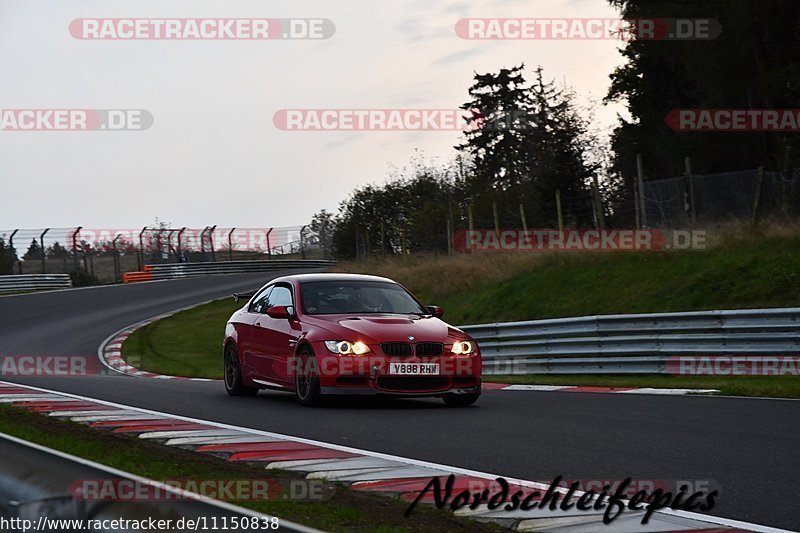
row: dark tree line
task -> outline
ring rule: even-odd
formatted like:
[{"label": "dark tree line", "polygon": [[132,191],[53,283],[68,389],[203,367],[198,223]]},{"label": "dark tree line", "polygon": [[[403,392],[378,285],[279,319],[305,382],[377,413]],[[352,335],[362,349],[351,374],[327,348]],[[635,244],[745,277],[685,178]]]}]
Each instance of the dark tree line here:
[{"label": "dark tree line", "polygon": [[540,68],[529,72],[522,66],[476,75],[462,109],[476,127],[466,132],[450,164],[435,166],[415,163],[384,185],[371,185],[354,190],[330,224],[334,253],[342,258],[368,254],[447,250],[449,233],[467,226],[471,217],[476,228],[507,227],[557,227],[555,192],[560,192],[564,224],[573,227],[589,227],[598,222],[592,204],[592,184],[597,176],[607,224],[630,227],[634,222],[634,182],[637,176],[637,154],[642,154],[645,180],[677,177],[685,173],[684,158],[691,157],[694,175],[762,168],[769,170],[793,169],[800,154],[800,134],[765,132],[676,132],[668,127],[666,117],[672,109],[800,109],[800,2],[781,0],[608,0],[625,19],[716,19],[723,31],[712,40],[631,40],[621,46],[626,62],[613,73],[606,101],[625,101],[632,120],[620,119],[608,147],[601,146],[600,138],[591,134],[591,124],[576,109],[574,94],[549,82]]},{"label": "dark tree line", "polygon": [[667,127],[665,118],[671,109],[739,109],[798,108],[800,98],[800,3],[789,0],[758,1],[752,0],[608,0],[627,19],[654,17],[718,19],[722,33],[712,40],[630,40],[622,51],[627,62],[613,73],[608,99],[627,101],[633,121],[621,121],[613,136],[614,170],[629,181],[636,175],[636,153],[642,153],[647,178],[679,177],[684,171],[684,156],[691,156],[695,173],[702,174],[763,167],[779,171],[785,166],[786,146],[793,147],[792,153],[797,157],[800,141],[796,133],[756,132],[676,132]]},{"label": "dark tree line", "polygon": [[370,185],[357,189],[342,203],[333,231],[333,249],[340,257],[422,251],[447,251],[449,234],[468,227],[470,216],[476,228],[490,227],[496,222],[503,227],[521,227],[523,215],[532,227],[555,227],[557,223],[555,191],[561,191],[564,218],[572,224],[590,225],[592,216],[589,185],[596,168],[587,161],[588,144],[587,125],[578,115],[571,92],[559,89],[545,78],[541,68],[535,70],[533,83],[526,81],[524,65],[494,73],[476,74],[474,83],[468,90],[470,100],[461,106],[468,126],[451,163],[439,167],[417,160],[383,186]]},{"label": "dark tree line", "polygon": [[17,259],[17,257],[15,248],[9,245],[1,235],[0,237],[0,275],[7,274],[12,274],[14,265]]},{"label": "dark tree line", "polygon": [[[14,273],[15,264],[20,260],[18,256],[16,248],[9,245],[1,235],[0,238],[0,275]],[[69,251],[57,241],[46,248],[45,253],[47,259],[62,259],[70,257]],[[42,257],[42,249],[37,238],[32,240],[27,250],[23,255],[21,259],[26,261],[39,261]]]}]

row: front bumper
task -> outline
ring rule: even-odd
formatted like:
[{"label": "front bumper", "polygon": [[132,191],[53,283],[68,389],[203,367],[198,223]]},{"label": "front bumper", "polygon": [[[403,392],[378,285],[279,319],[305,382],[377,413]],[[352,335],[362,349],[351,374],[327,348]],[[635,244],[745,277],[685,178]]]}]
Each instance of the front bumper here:
[{"label": "front bumper", "polygon": [[[315,346],[316,359],[321,394],[336,394],[410,396],[420,397],[429,396],[441,396],[447,394],[471,394],[480,393],[481,385],[482,361],[479,353],[467,356],[444,355],[436,357],[418,357],[414,356],[399,358],[373,353],[363,356],[320,355],[321,351]],[[418,363],[425,364],[434,363],[439,365],[439,373],[431,375],[390,375],[390,367],[391,363]]]},{"label": "front bumper", "polygon": [[466,388],[450,388],[446,390],[434,391],[411,391],[407,390],[403,391],[384,390],[374,387],[320,387],[320,393],[324,395],[356,395],[379,396],[406,397],[422,398],[429,397],[440,397],[446,394],[480,394],[481,390],[480,381],[478,379],[479,385]]}]

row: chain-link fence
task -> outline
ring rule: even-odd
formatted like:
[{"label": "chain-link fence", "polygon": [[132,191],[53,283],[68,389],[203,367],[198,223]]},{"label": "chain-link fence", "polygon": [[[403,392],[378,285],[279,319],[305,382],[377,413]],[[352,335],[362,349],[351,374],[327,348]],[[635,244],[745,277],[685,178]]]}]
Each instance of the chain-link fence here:
[{"label": "chain-link fence", "polygon": [[[533,202],[520,198],[517,204],[506,197],[497,202],[479,203],[457,198],[425,209],[406,209],[407,214],[399,220],[392,211],[384,216],[362,217],[338,226],[334,240],[337,257],[358,258],[423,252],[453,253],[456,236],[470,230],[493,230],[498,236],[505,230],[577,229],[582,230],[680,229],[704,227],[720,222],[735,221],[751,224],[763,218],[796,218],[800,212],[800,170],[781,172],[752,170],[702,175],[686,175],[667,179],[643,180],[640,192],[637,179],[627,187],[615,187],[597,180],[574,190],[558,190]],[[419,198],[422,206],[427,198]]]},{"label": "chain-link fence", "polygon": [[319,235],[306,226],[263,228],[220,228],[216,226],[197,228],[146,227],[134,229],[79,227],[68,228],[14,229],[0,230],[0,274],[70,273],[76,285],[119,282],[125,272],[141,271],[145,265],[167,263],[210,262],[275,259],[328,259],[330,247],[328,234]]},{"label": "chain-link fence", "polygon": [[792,173],[768,172],[758,169],[744,171],[704,175],[687,176],[660,180],[645,181],[643,185],[644,223],[650,227],[684,227],[691,224],[717,222],[731,220],[746,220],[755,221],[762,217],[777,216],[788,216],[798,213],[798,188],[800,184],[800,170]]}]

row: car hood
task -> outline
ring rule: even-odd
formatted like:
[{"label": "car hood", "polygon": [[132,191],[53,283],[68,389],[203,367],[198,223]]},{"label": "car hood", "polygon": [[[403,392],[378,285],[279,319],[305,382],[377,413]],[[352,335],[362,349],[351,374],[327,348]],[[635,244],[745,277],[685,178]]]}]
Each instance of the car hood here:
[{"label": "car hood", "polygon": [[372,344],[390,341],[408,341],[409,336],[414,337],[414,342],[447,342],[448,338],[453,339],[466,337],[463,333],[437,318],[433,317],[426,317],[420,318],[401,315],[317,315],[306,317],[306,321],[325,329],[336,337],[327,340],[348,340],[353,341],[360,340],[368,344]]}]

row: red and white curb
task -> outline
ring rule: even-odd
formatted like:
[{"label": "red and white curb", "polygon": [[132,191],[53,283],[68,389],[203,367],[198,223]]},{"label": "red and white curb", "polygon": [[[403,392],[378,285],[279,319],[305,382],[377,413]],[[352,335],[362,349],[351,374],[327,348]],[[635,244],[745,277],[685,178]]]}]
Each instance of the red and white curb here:
[{"label": "red and white curb", "polygon": [[[77,421],[99,430],[112,431],[220,457],[228,461],[261,464],[267,469],[291,470],[303,474],[308,478],[319,478],[347,484],[354,490],[384,493],[412,502],[432,477],[445,478],[451,474],[456,476],[456,487],[474,487],[477,482],[491,489],[497,475],[306,439],[148,410],[46,389],[0,381],[0,402],[7,403],[49,416]],[[515,530],[538,530],[576,532],[593,531],[634,532],[643,531],[664,532],[681,531],[732,532],[737,531],[780,532],[784,530],[689,512],[664,509],[657,511],[646,525],[641,524],[643,512],[626,511],[609,526],[602,524],[602,512],[570,512],[539,510],[504,512],[481,507],[475,509],[463,509],[456,512],[476,520],[491,521]],[[511,487],[544,490],[546,486],[533,481],[506,478]],[[430,496],[422,502],[432,503]]]},{"label": "red and white curb", "polygon": [[483,390],[526,391],[553,392],[605,393],[636,394],[682,395],[693,394],[706,394],[720,392],[716,389],[696,389],[674,388],[635,388],[613,387],[587,386],[542,385],[530,385],[524,384],[513,385],[493,383],[483,383]]}]

